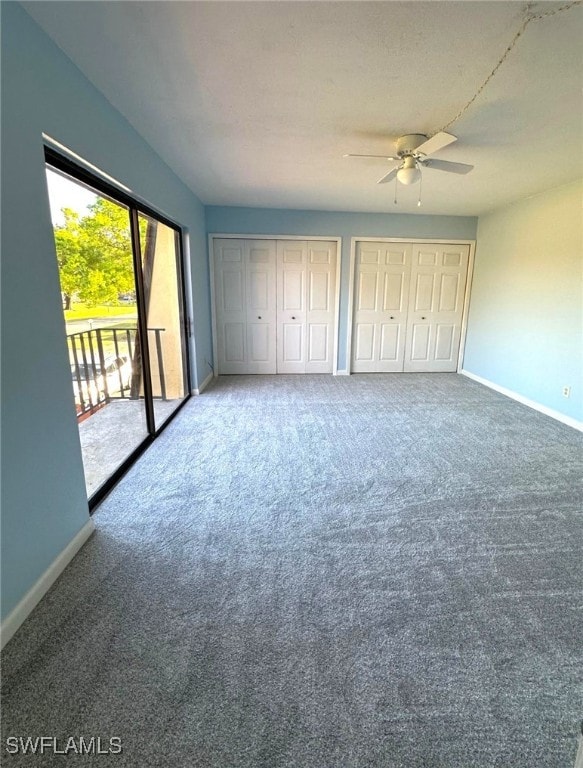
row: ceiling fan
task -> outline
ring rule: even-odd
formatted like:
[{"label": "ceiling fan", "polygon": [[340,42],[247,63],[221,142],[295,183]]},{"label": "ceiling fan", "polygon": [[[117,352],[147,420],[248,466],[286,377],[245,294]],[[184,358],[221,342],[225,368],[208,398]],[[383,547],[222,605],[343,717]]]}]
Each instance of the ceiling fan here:
[{"label": "ceiling fan", "polygon": [[421,179],[421,168],[428,168],[458,174],[466,174],[472,170],[474,166],[468,164],[453,162],[430,158],[429,156],[437,152],[457,140],[455,136],[442,131],[429,138],[422,134],[408,134],[399,138],[396,143],[396,156],[357,154],[345,154],[344,157],[380,158],[398,163],[376,183],[380,184],[389,182],[395,178],[404,185],[412,185]]}]

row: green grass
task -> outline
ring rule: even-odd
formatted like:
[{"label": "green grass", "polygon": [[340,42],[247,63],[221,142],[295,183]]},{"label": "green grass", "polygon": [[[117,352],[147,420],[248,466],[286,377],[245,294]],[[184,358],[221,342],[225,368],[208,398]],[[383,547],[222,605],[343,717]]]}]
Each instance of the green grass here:
[{"label": "green grass", "polygon": [[[93,320],[91,327],[96,330],[103,326],[105,321],[111,318],[121,318],[118,320],[105,323],[102,336],[102,348],[105,356],[114,355],[116,350],[110,331],[116,328],[136,327],[137,309],[136,304],[102,305],[89,306],[82,303],[75,303],[73,309],[64,311],[65,320],[67,324],[67,334],[69,335],[80,332],[78,326],[74,325],[69,326],[68,323],[83,320]],[[118,336],[119,343],[118,352],[124,355],[130,354],[127,348],[126,337],[124,333]],[[86,355],[90,355],[87,334],[85,334]],[[96,338],[93,334],[94,354],[97,354]],[[82,352],[79,341],[77,349],[79,356]]]},{"label": "green grass", "polygon": [[105,317],[112,317],[124,315],[135,315],[137,311],[136,305],[110,305],[88,306],[80,303],[74,305],[72,309],[64,311],[65,321],[69,322],[74,320],[93,319]]}]

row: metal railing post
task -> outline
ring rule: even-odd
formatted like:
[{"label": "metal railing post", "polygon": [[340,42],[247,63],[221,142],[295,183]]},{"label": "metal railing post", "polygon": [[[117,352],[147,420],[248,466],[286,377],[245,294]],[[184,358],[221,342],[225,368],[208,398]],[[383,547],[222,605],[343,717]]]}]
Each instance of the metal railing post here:
[{"label": "metal railing post", "polygon": [[165,376],[161,338],[161,333],[164,329],[157,328],[153,329],[155,333],[156,347],[158,362],[158,369],[160,382],[161,396],[162,400],[166,400],[166,391]]},{"label": "metal railing post", "polygon": [[[102,336],[102,329],[95,329],[99,357],[101,374],[103,378],[105,397],[107,403],[110,399],[109,392],[109,387],[106,374],[105,367],[105,359],[103,351]],[[98,401],[99,399],[99,389],[98,391]]]}]

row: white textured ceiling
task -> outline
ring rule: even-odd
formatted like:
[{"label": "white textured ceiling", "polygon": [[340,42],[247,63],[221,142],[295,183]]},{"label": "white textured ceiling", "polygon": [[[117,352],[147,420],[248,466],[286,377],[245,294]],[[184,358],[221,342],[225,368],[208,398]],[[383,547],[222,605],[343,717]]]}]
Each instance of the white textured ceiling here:
[{"label": "white textured ceiling", "polygon": [[[531,22],[493,78],[466,113],[448,129],[459,140],[436,156],[476,165],[467,177],[425,170],[422,208],[416,208],[417,187],[399,187],[399,205],[393,206],[394,184],[375,185],[389,167],[383,160],[344,160],[343,153],[393,153],[393,142],[401,133],[434,133],[448,123],[475,93],[499,60],[523,22],[526,4],[502,0],[488,2],[23,2],[27,11],[205,204],[357,211],[389,211],[473,215],[583,176],[583,7],[578,5],[548,18]],[[562,3],[541,2],[530,7],[534,13],[553,11]]]}]

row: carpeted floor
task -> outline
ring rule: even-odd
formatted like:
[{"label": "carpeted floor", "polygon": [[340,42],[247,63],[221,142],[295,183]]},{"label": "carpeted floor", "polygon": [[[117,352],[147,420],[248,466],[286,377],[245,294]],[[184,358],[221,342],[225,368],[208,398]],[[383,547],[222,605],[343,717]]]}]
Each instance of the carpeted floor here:
[{"label": "carpeted floor", "polygon": [[82,765],[185,768],[572,768],[583,709],[583,435],[456,374],[402,375],[223,377],[204,395],[191,401],[95,513],[97,532],[5,650],[3,661],[3,737],[35,735],[120,737],[124,746],[121,755],[49,757],[4,756],[6,765]]}]

